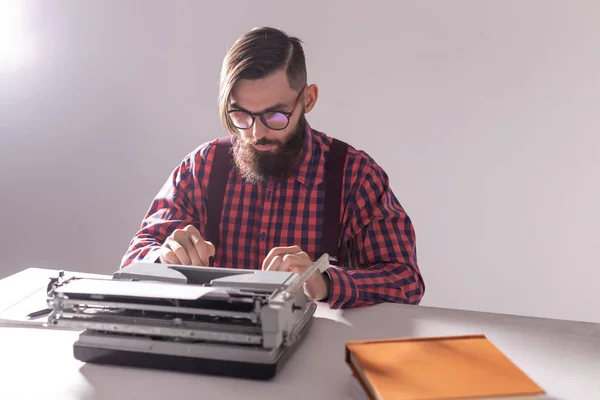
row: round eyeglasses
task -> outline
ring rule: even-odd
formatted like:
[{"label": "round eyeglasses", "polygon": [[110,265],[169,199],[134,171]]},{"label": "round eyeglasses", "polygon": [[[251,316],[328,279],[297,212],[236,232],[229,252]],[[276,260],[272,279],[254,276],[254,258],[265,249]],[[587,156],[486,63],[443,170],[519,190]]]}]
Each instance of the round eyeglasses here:
[{"label": "round eyeglasses", "polygon": [[253,125],[257,116],[267,128],[274,130],[282,130],[286,128],[304,90],[304,87],[298,95],[290,112],[279,111],[271,110],[260,113],[252,113],[248,111],[240,109],[236,109],[228,111],[229,118],[234,126],[239,129],[244,130],[250,129]]}]

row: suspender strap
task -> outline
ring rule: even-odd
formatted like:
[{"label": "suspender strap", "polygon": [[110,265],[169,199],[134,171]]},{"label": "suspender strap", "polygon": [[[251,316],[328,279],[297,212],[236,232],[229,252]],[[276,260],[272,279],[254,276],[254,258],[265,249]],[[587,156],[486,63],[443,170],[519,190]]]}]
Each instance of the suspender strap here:
[{"label": "suspender strap", "polygon": [[220,231],[219,227],[221,219],[223,202],[225,192],[229,174],[232,167],[232,161],[230,153],[231,143],[231,137],[225,137],[218,140],[216,145],[210,173],[207,194],[207,220],[205,237],[204,239],[214,244],[216,250],[218,248],[220,239]]},{"label": "suspender strap", "polygon": [[330,256],[330,260],[335,261],[339,260],[338,241],[339,243],[341,232],[341,215],[342,189],[344,174],[345,162],[348,146],[345,142],[335,139],[333,139],[325,165],[325,195],[321,254],[326,253]]}]

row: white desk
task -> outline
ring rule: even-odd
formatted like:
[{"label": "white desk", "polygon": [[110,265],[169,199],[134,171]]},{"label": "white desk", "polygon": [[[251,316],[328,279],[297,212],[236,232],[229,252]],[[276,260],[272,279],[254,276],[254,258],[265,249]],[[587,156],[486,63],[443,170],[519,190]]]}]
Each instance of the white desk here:
[{"label": "white desk", "polygon": [[[306,340],[275,379],[268,382],[254,381],[162,371],[84,364],[74,359],[71,347],[77,336],[78,332],[49,330],[40,328],[0,327],[0,399],[54,399],[67,400],[78,399],[143,400],[210,399],[347,399],[360,398],[356,385],[351,381],[350,372],[344,361],[344,342],[348,340],[409,336],[426,336],[483,333],[511,359],[548,392],[548,399],[600,400],[600,324],[581,323],[414,306],[384,304],[377,306],[341,311],[320,307],[310,333]],[[45,284],[50,271],[30,269],[0,281],[0,310],[19,294]]]}]

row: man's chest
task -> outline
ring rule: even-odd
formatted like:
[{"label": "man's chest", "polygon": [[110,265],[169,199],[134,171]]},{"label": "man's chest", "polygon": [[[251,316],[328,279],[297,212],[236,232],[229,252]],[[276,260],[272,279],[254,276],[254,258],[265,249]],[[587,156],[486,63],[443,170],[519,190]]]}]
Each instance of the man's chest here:
[{"label": "man's chest", "polygon": [[272,248],[277,247],[298,246],[314,259],[320,255],[322,224],[324,210],[322,185],[306,186],[295,180],[285,184],[269,184],[264,186],[235,182],[228,184],[225,193],[220,228],[220,245],[215,258],[215,266],[245,268],[252,269],[261,268],[264,259]]}]

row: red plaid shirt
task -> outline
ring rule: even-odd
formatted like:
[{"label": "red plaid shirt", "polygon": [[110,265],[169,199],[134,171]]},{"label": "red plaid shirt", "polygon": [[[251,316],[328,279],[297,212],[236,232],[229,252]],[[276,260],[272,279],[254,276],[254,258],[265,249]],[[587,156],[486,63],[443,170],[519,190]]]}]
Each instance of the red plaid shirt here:
[{"label": "red plaid shirt", "polygon": [[[388,178],[384,170],[368,155],[349,146],[342,190],[342,241],[345,245],[340,250],[340,266],[332,266],[326,271],[331,283],[330,295],[326,300],[331,308],[346,308],[385,302],[419,304],[424,292],[424,284],[418,268],[413,225],[389,186]],[[270,183],[266,186],[246,184],[234,168],[230,173],[223,205],[223,219],[220,227],[221,241],[214,258],[214,266],[254,269],[260,269],[264,259],[273,247],[297,245],[315,261],[320,249],[322,209],[324,194],[324,156],[331,143],[331,138],[307,125],[307,133],[300,164],[284,183]],[[206,206],[206,192],[216,140],[202,145],[189,154],[173,172],[152,202],[122,261],[122,268],[137,260],[152,261],[157,260],[157,250],[173,230],[192,224],[205,236]]]}]

